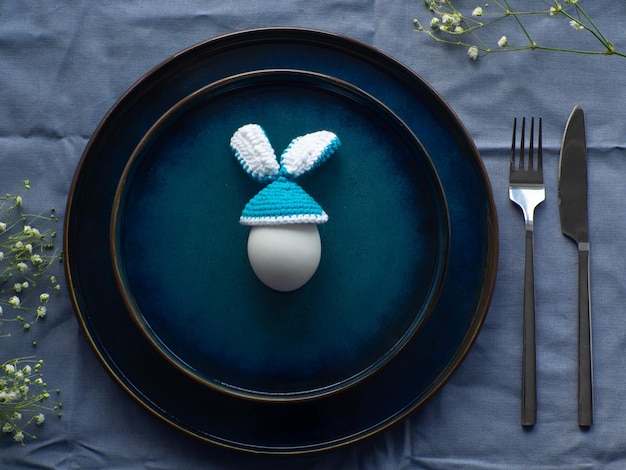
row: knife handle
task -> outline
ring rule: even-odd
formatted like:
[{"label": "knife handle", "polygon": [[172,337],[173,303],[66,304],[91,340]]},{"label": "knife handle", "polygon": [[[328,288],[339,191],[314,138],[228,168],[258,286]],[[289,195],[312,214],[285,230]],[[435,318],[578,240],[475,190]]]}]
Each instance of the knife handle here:
[{"label": "knife handle", "polygon": [[536,422],[536,404],[537,400],[536,385],[536,350],[535,327],[535,302],[534,279],[534,262],[533,229],[526,229],[525,266],[524,291],[523,314],[523,353],[522,376],[522,411],[521,422],[522,426],[533,426]]},{"label": "knife handle", "polygon": [[578,425],[587,427],[592,425],[593,421],[593,381],[592,348],[591,310],[590,287],[590,261],[589,248],[588,244],[579,244],[579,367],[578,390]]}]

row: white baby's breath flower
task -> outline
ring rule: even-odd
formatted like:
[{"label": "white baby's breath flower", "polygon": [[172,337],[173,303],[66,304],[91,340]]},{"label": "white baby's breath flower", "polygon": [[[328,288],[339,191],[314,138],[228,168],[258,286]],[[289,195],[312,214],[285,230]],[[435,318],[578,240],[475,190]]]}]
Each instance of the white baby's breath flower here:
[{"label": "white baby's breath flower", "polygon": [[433,29],[438,29],[440,25],[440,19],[437,17],[433,17],[430,22],[430,27]]},{"label": "white baby's breath flower", "polygon": [[45,303],[49,301],[50,295],[47,293],[41,293],[39,298],[42,303]]},{"label": "white baby's breath flower", "polygon": [[19,271],[22,272],[26,271],[28,269],[28,265],[27,264],[23,262],[18,262],[16,266]]},{"label": "white baby's breath flower", "polygon": [[6,231],[7,228],[7,224],[4,222],[0,222],[0,232],[2,232]]},{"label": "white baby's breath flower", "polygon": [[37,309],[36,317],[39,318],[43,318],[46,316],[47,312],[47,310],[45,306],[38,306]]},{"label": "white baby's breath flower", "polygon": [[5,364],[4,369],[6,374],[11,375],[15,373],[15,366],[12,364]]},{"label": "white baby's breath flower", "polygon": [[580,21],[575,20],[571,20],[569,24],[574,30],[579,31],[585,29],[584,25],[579,22]]},{"label": "white baby's breath flower", "polygon": [[476,60],[478,59],[479,51],[477,47],[476,46],[472,46],[468,49],[467,53],[470,58],[475,61]]},{"label": "white baby's breath flower", "polygon": [[22,431],[18,431],[14,434],[13,439],[17,442],[23,442],[24,438],[24,435]]},{"label": "white baby's breath flower", "polygon": [[498,41],[498,46],[501,47],[506,47],[508,44],[508,40],[506,36],[502,36]]},{"label": "white baby's breath flower", "polygon": [[39,254],[35,254],[30,257],[31,264],[32,263],[35,265],[40,265],[43,263],[43,259]]},{"label": "white baby's breath flower", "polygon": [[441,16],[441,19],[444,24],[450,26],[454,26],[459,25],[462,19],[461,15],[456,12],[451,14],[446,13]]},{"label": "white baby's breath flower", "polygon": [[13,428],[13,427],[9,422],[5,422],[2,428],[2,432],[4,433],[8,433],[12,432]]},{"label": "white baby's breath flower", "polygon": [[482,7],[479,6],[474,9],[472,13],[472,16],[478,17],[483,15],[483,11]]},{"label": "white baby's breath flower", "polygon": [[18,195],[18,196],[15,197],[15,204],[17,207],[21,207],[23,203],[23,201],[22,197]]},{"label": "white baby's breath flower", "polygon": [[562,10],[562,9],[561,5],[557,5],[556,7],[551,7],[549,11],[551,16],[555,16],[559,14]]},{"label": "white baby's breath flower", "polygon": [[38,413],[38,414],[34,416],[35,423],[38,425],[41,425],[45,420],[45,415],[42,413]]},{"label": "white baby's breath flower", "polygon": [[9,298],[8,303],[13,307],[19,307],[19,306],[21,302],[19,297],[17,296],[13,296]]}]

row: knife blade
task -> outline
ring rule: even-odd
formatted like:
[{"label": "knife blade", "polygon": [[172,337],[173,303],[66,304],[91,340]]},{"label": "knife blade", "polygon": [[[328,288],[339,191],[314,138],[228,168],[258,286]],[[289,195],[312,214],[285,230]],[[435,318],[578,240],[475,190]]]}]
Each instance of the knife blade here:
[{"label": "knife blade", "polygon": [[588,220],[587,154],[584,112],[580,106],[576,106],[570,114],[564,133],[561,149],[559,165],[559,209],[562,232],[577,244],[579,262],[578,285],[578,422],[580,426],[591,426],[593,421],[593,379],[590,282],[590,250]]}]

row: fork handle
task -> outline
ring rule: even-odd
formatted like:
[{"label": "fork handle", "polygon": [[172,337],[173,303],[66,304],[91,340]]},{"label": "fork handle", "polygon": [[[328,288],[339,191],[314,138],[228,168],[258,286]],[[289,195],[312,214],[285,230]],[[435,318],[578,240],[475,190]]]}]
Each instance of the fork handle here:
[{"label": "fork handle", "polygon": [[533,426],[536,422],[537,393],[536,392],[536,351],[535,328],[535,302],[534,279],[534,253],[533,232],[532,227],[526,229],[525,254],[525,266],[523,316],[523,353],[522,376],[522,413],[521,422],[522,426]]},{"label": "fork handle", "polygon": [[590,259],[588,246],[583,248],[579,247],[579,357],[578,422],[580,426],[591,426],[593,421],[593,382],[592,349],[591,311],[590,292]]}]

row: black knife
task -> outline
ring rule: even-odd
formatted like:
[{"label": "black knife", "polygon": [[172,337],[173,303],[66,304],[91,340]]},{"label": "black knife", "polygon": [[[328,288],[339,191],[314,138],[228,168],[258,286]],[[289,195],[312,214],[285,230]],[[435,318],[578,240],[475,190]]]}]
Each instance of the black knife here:
[{"label": "black knife", "polygon": [[559,207],[562,232],[577,243],[579,258],[579,302],[579,322],[578,393],[578,422],[580,426],[591,426],[593,421],[593,383],[590,278],[590,249],[588,223],[587,168],[587,155],[584,114],[581,107],[575,106],[568,120],[562,142],[559,166]]}]

